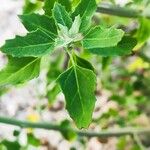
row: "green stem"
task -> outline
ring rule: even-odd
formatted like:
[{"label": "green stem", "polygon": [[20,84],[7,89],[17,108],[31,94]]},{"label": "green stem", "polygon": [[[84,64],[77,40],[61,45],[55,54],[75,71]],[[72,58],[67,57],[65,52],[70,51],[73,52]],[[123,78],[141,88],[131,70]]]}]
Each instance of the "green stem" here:
[{"label": "green stem", "polygon": [[72,128],[63,128],[59,125],[57,124],[53,124],[44,122],[40,123],[41,122],[36,123],[25,121],[23,121],[11,118],[0,117],[0,123],[3,123],[11,125],[18,126],[22,128],[35,128],[51,130],[60,131],[67,131],[71,130],[75,132],[76,134],[80,136],[93,137],[100,137],[104,138],[113,137],[118,137],[128,135],[143,134],[150,133],[150,128],[127,128],[117,129],[109,130],[105,130],[98,132],[89,131],[85,130],[80,131]]},{"label": "green stem", "polygon": [[75,65],[75,62],[72,55],[68,49],[67,47],[66,50],[67,54],[68,53],[70,60],[74,68]]},{"label": "green stem", "polygon": [[133,136],[135,141],[139,147],[140,149],[141,150],[146,150],[139,138],[138,135],[134,134]]},{"label": "green stem", "polygon": [[132,18],[145,17],[149,19],[150,19],[150,15],[146,14],[148,15],[144,15],[141,10],[136,10],[124,7],[121,7],[113,5],[101,3],[98,7],[97,10],[97,12],[105,14],[117,16],[124,17]]}]

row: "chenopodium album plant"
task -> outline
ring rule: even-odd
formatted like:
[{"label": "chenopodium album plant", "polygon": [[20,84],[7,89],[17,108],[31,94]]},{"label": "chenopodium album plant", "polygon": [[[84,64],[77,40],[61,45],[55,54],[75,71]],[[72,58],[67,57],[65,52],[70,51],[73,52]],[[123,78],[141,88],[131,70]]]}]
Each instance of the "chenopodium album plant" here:
[{"label": "chenopodium album plant", "polygon": [[32,79],[38,76],[40,71],[40,61],[42,56],[49,54],[54,51],[61,47],[65,50],[63,51],[68,54],[70,59],[69,64],[69,68],[64,72],[57,78],[57,82],[59,83],[66,100],[66,108],[70,116],[74,121],[78,128],[87,128],[90,123],[92,118],[92,114],[96,100],[95,94],[96,86],[96,75],[93,66],[86,60],[77,56],[75,48],[76,47],[76,43],[80,43],[82,45],[82,49],[87,50],[89,53],[104,56],[110,56],[119,55],[130,54],[132,50],[136,44],[136,40],[133,38],[125,35],[123,31],[114,27],[106,28],[99,25],[93,27],[91,19],[96,11],[97,7],[95,0],[81,0],[73,12],[66,10],[64,6],[57,2],[53,3],[53,9],[47,10],[50,8],[44,7],[45,11],[52,11],[47,15],[31,14],[21,15],[19,16],[26,29],[30,32],[25,36],[16,36],[16,38],[11,40],[7,40],[4,46],[1,47],[1,51],[7,54],[9,61],[7,65],[0,73],[0,85],[4,86],[12,84],[18,84]]}]

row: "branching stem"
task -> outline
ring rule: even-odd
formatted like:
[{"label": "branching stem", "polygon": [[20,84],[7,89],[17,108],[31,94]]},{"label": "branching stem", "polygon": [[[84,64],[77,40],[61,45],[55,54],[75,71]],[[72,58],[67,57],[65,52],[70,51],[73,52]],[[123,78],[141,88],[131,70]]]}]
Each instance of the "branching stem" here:
[{"label": "branching stem", "polygon": [[62,131],[66,131],[71,130],[75,132],[78,136],[95,137],[100,137],[104,138],[113,137],[118,137],[128,135],[136,135],[150,133],[150,128],[125,128],[117,129],[107,130],[103,130],[99,132],[90,131],[84,130],[80,131],[72,128],[62,128],[59,124],[55,124],[40,122],[35,123],[26,121],[23,121],[11,118],[0,117],[0,123],[3,123],[11,125],[18,126],[22,128],[36,128],[49,130]]}]

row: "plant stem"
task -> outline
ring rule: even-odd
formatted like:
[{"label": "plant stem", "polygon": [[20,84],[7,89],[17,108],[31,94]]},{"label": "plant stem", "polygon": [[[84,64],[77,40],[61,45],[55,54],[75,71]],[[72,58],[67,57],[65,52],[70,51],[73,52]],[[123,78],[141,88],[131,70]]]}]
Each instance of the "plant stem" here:
[{"label": "plant stem", "polygon": [[133,136],[135,141],[140,148],[142,150],[146,150],[146,149],[143,145],[138,136],[139,135],[134,134]]},{"label": "plant stem", "polygon": [[97,12],[107,14],[116,16],[125,17],[132,18],[145,17],[149,19],[150,19],[150,15],[146,14],[148,15],[144,15],[141,10],[137,10],[124,7],[121,7],[113,5],[102,3],[98,6],[97,11]]},{"label": "plant stem", "polygon": [[70,60],[74,68],[75,65],[75,62],[72,55],[68,49],[67,47],[66,50],[67,54],[68,53]]},{"label": "plant stem", "polygon": [[150,128],[126,128],[118,129],[108,130],[104,130],[99,132],[87,131],[83,130],[81,131],[71,128],[63,128],[59,125],[57,124],[53,124],[44,122],[40,123],[41,122],[36,123],[25,121],[23,121],[11,118],[0,117],[0,123],[3,123],[11,125],[18,126],[22,128],[35,128],[51,130],[60,131],[67,131],[71,130],[75,132],[76,134],[80,136],[93,137],[100,137],[104,138],[113,137],[118,137],[128,135],[134,135],[150,133]]}]

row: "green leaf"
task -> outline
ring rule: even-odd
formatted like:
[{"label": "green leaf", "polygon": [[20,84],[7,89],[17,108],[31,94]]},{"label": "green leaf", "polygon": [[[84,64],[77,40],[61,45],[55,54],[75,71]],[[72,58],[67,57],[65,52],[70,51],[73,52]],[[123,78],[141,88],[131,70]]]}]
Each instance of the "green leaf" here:
[{"label": "green leaf", "polygon": [[19,143],[17,142],[19,141],[12,141],[4,140],[0,143],[3,144],[5,147],[6,145],[7,150],[20,150],[21,147]]},{"label": "green leaf", "polygon": [[61,91],[59,85],[58,84],[54,84],[54,86],[53,84],[51,88],[47,90],[46,97],[48,98],[48,102],[49,106],[53,105],[53,104],[55,101],[57,96],[60,92]]},{"label": "green leaf", "polygon": [[56,2],[57,2],[64,6],[65,8],[68,12],[71,11],[71,4],[70,0],[45,0],[45,3],[43,4],[45,4],[43,8],[45,12],[45,14],[51,16],[52,14],[52,9],[55,3]]},{"label": "green leaf", "polygon": [[99,55],[107,57],[105,56],[119,56],[124,55],[131,54],[132,50],[136,45],[137,43],[136,39],[131,37],[125,36],[125,38],[124,36],[120,42],[119,42],[117,46],[111,47],[101,48],[89,49],[88,51],[91,53]]},{"label": "green leaf", "polygon": [[3,143],[2,145],[0,141],[0,150],[7,150],[6,146],[4,146]]},{"label": "green leaf", "polygon": [[47,87],[46,92],[47,90],[46,95],[47,99],[48,97],[48,102],[50,106],[55,102],[57,96],[60,92],[61,91],[59,85],[55,83],[55,81],[61,73],[62,72],[60,68],[58,68],[58,64],[56,63],[60,60],[56,60],[58,61],[55,63],[51,62],[51,65],[49,66],[49,70],[47,74],[47,85],[46,89]]},{"label": "green leaf", "polygon": [[114,27],[108,28],[102,28],[99,26],[96,27],[91,29],[90,31],[85,37],[82,42],[83,47],[86,49],[100,48],[116,46],[121,40],[124,34],[124,32],[120,29],[115,29]]},{"label": "green leaf", "polygon": [[82,21],[80,22],[82,22],[80,27],[80,31],[83,32],[85,32],[89,27],[91,23],[91,19],[96,10],[97,6],[95,0],[81,0],[77,7],[76,8],[72,15],[73,20],[75,17],[76,16],[80,14],[80,15]]},{"label": "green leaf", "polygon": [[150,25],[150,20],[145,18],[140,18],[140,26],[137,32],[136,36],[139,43],[145,43],[150,37],[150,27],[149,23]]},{"label": "green leaf", "polygon": [[56,41],[56,47],[65,47],[71,43],[75,42],[80,41],[84,38],[83,37],[81,33],[79,33],[79,29],[81,22],[80,16],[76,16],[74,22],[73,22],[71,27],[69,30],[67,26],[64,26],[60,24],[57,25],[59,26],[58,37]]},{"label": "green leaf", "polygon": [[56,55],[54,60],[54,56],[52,56],[49,58],[50,60],[48,67],[48,71],[46,77],[46,82],[47,80],[46,87],[46,97],[48,100],[49,107],[50,106],[52,106],[55,101],[57,96],[61,91],[60,87],[57,83],[56,80],[61,73],[62,73],[64,66],[65,55],[62,51],[62,53],[59,52],[57,55],[57,57]]},{"label": "green leaf", "polygon": [[36,138],[32,133],[28,133],[30,134],[27,134],[27,143],[36,147],[39,147],[41,143],[40,140],[41,139]]},{"label": "green leaf", "polygon": [[92,70],[94,73],[95,70],[93,66],[92,67],[91,63],[84,59],[76,55],[74,56],[75,58],[76,64],[81,67]]},{"label": "green leaf", "polygon": [[79,4],[80,0],[72,0],[72,7],[75,8],[77,8],[75,7]]},{"label": "green leaf", "polygon": [[71,35],[75,35],[79,33],[80,26],[81,24],[81,19],[79,14],[78,16],[76,16],[69,31],[70,36]]},{"label": "green leaf", "polygon": [[62,90],[65,96],[66,102],[66,108],[68,111],[71,117],[75,122],[78,128],[87,128],[89,125],[91,121],[95,103],[96,100],[94,92],[95,92],[96,81],[96,77],[93,71],[89,70],[90,69],[83,68],[79,66],[75,65],[60,75],[58,79],[59,82]]},{"label": "green leaf", "polygon": [[19,36],[16,36],[16,38],[11,40],[7,40],[5,44],[1,49],[1,51],[9,55],[16,57],[26,57],[30,56],[35,57],[40,57],[51,52],[54,48],[55,43],[51,36],[44,32],[39,29],[37,31],[31,32],[27,34],[27,35],[23,37]]},{"label": "green leaf", "polygon": [[57,0],[58,2],[59,3],[65,7],[66,11],[70,12],[71,10],[71,1],[69,0]]},{"label": "green leaf", "polygon": [[35,31],[35,30],[39,29],[44,32],[45,32],[51,36],[52,36],[53,39],[56,38],[57,34],[57,30],[54,19],[51,17],[50,19],[48,16],[36,14],[30,14],[26,15],[20,15],[19,17],[27,30],[31,32],[31,31]]},{"label": "green leaf", "polygon": [[45,0],[44,7],[43,8],[45,12],[46,15],[52,16],[52,9],[54,5],[54,3],[58,0]]},{"label": "green leaf", "polygon": [[64,26],[68,27],[68,29],[70,29],[72,24],[72,20],[69,15],[67,11],[66,12],[65,7],[56,2],[53,9],[53,15],[55,20],[57,24],[60,24]]},{"label": "green leaf", "polygon": [[65,121],[62,121],[60,126],[62,126],[60,127],[66,129],[66,131],[61,131],[61,133],[66,140],[70,141],[74,140],[77,136],[77,134],[75,133],[76,132],[71,129],[71,123],[67,120],[63,120]]},{"label": "green leaf", "polygon": [[40,59],[38,58],[31,58],[33,57],[25,58],[19,58],[9,57],[8,61],[9,61],[7,65],[4,69],[0,71],[0,86],[11,84],[13,85],[22,83],[32,79],[38,76],[39,75],[40,67]]},{"label": "green leaf", "polygon": [[36,0],[33,2],[30,1],[32,0],[25,0],[23,8],[23,14],[27,14],[32,13],[41,9],[42,9],[42,5],[43,7],[42,2],[43,1]]}]

